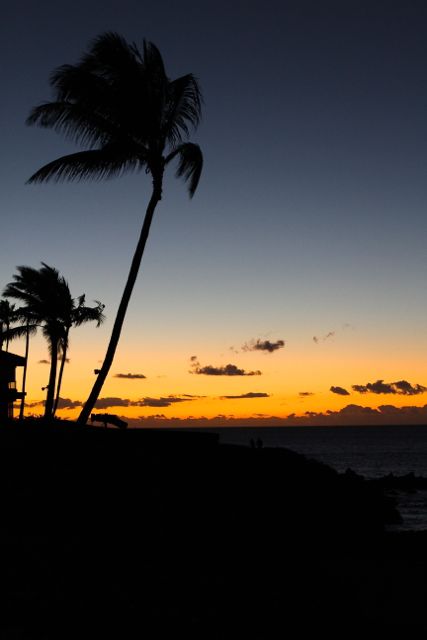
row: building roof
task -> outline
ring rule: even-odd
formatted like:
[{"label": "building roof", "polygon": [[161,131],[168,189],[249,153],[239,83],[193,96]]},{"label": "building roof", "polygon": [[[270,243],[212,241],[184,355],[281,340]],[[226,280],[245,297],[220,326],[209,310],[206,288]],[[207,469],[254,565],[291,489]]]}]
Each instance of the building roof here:
[{"label": "building roof", "polygon": [[5,366],[16,367],[25,365],[25,358],[21,356],[8,352],[4,351],[0,351],[0,366]]}]

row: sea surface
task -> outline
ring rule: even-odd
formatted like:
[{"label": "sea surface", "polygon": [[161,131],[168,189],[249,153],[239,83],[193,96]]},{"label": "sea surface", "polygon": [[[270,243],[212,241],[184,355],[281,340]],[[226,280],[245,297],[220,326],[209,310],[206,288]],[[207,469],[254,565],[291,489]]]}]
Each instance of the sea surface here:
[{"label": "sea surface", "polygon": [[[312,427],[240,428],[224,428],[212,430],[219,434],[221,442],[249,446],[258,440],[262,441],[263,446],[288,448],[325,463],[334,468],[339,472],[344,472],[349,468],[367,478],[377,478],[392,473],[400,476],[410,473],[427,478],[427,426],[394,426],[368,427]],[[427,530],[427,491],[420,490],[413,493],[400,491],[396,494],[399,509],[404,521],[399,530]]]}]

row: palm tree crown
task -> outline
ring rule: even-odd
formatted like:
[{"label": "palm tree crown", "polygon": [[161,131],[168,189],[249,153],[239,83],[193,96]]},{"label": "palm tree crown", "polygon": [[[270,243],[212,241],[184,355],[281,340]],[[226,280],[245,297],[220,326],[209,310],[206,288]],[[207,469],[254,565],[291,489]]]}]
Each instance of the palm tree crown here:
[{"label": "palm tree crown", "polygon": [[114,324],[104,361],[87,401],[79,417],[79,422],[85,424],[94,406],[112,363],[119,340],[126,312],[140,266],[155,209],[162,196],[164,168],[173,160],[178,159],[176,175],[188,183],[190,198],[194,195],[202,171],[203,157],[199,145],[187,141],[191,128],[196,128],[200,121],[202,98],[197,80],[191,73],[172,80],[167,77],[160,52],[153,43],[144,41],[142,52],[115,33],[108,32],[98,37],[77,65],[64,65],[55,70],[51,77],[54,99],[33,109],[26,122],[57,131],[81,145],[85,150],[58,158],[41,168],[29,178],[29,182],[41,182],[66,179],[71,180],[109,178],[126,172],[144,169],[151,174],[153,189]]},{"label": "palm tree crown", "polygon": [[53,178],[57,180],[64,179],[108,178],[132,170],[146,169],[154,178],[161,177],[166,164],[178,156],[177,176],[188,180],[190,196],[194,194],[198,184],[202,167],[202,155],[198,145],[183,141],[189,137],[190,128],[199,125],[202,100],[198,82],[191,73],[172,81],[166,76],[162,56],[154,44],[144,41],[142,53],[116,33],[106,33],[97,38],[78,64],[61,66],[51,75],[51,84],[55,94],[54,100],[34,107],[26,123],[56,130],[88,149],[59,158],[41,168],[30,178],[28,182],[42,182]]}]

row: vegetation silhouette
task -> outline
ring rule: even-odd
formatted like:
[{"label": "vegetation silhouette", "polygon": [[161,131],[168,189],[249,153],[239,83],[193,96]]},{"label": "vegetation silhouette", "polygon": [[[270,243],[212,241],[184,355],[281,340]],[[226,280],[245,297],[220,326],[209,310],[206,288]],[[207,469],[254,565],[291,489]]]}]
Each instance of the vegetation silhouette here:
[{"label": "vegetation silhouette", "polygon": [[[18,274],[13,275],[14,281],[6,285],[3,295],[8,298],[16,299],[23,303],[20,313],[20,317],[27,320],[25,326],[20,328],[26,333],[26,359],[28,359],[28,339],[30,331],[34,331],[40,326],[48,343],[50,358],[50,371],[46,397],[44,417],[50,420],[54,415],[58,403],[59,395],[69,342],[69,332],[72,326],[77,326],[90,321],[96,321],[98,327],[104,320],[103,310],[104,306],[98,300],[95,307],[85,307],[85,295],[80,296],[76,299],[72,298],[68,284],[64,277],[59,274],[58,270],[42,262],[42,266],[39,270],[26,266],[17,266]],[[57,382],[57,369],[58,357],[61,361],[59,376]]]},{"label": "vegetation silhouette", "polygon": [[137,245],[115,320],[104,360],[91,392],[78,419],[81,424],[87,423],[111,366],[119,340],[126,312],[141,262],[156,206],[161,199],[164,170],[171,161],[178,160],[176,176],[187,180],[190,197],[195,193],[202,170],[203,158],[200,146],[186,141],[192,128],[196,128],[200,121],[202,98],[198,82],[191,73],[171,81],[166,74],[161,54],[153,43],[144,41],[142,52],[116,33],[107,32],[95,39],[87,52],[76,65],[64,65],[55,70],[50,80],[55,93],[54,100],[33,108],[26,123],[58,131],[88,149],[61,157],[41,168],[29,178],[30,183],[64,179],[71,180],[111,178],[127,171],[144,170],[152,176],[152,191]]},{"label": "vegetation silhouette", "polygon": [[0,300],[0,350],[2,350],[4,342],[6,342],[5,352],[9,351],[8,350],[10,338],[10,329],[11,325],[16,319],[15,305],[11,305],[8,300]]},{"label": "vegetation silhouette", "polygon": [[105,318],[103,311],[105,307],[101,302],[96,301],[96,307],[87,307],[85,304],[85,295],[83,294],[75,300],[72,298],[68,318],[65,319],[63,330],[64,329],[63,335],[61,341],[61,363],[57,382],[56,395],[53,410],[53,415],[55,415],[57,409],[60,396],[60,392],[65,364],[67,360],[67,355],[69,344],[69,333],[71,328],[80,326],[88,322],[95,322],[98,328],[103,322]]},{"label": "vegetation silhouette", "polygon": [[2,568],[0,583],[7,597],[0,623],[1,637],[58,638],[77,638],[83,629],[92,637],[157,638],[181,636],[202,639],[303,637],[356,638],[387,636],[386,632],[407,631],[401,637],[424,637],[427,627],[424,604],[427,575],[426,534],[398,537],[384,531],[384,522],[395,522],[398,514],[380,486],[352,473],[338,474],[333,469],[285,449],[254,448],[221,444],[215,434],[207,433],[91,427],[72,423],[29,420],[0,429],[0,475],[3,523],[0,532]]},{"label": "vegetation silhouette", "polygon": [[[22,308],[16,309],[15,305],[11,305],[8,300],[0,300],[0,351],[3,347],[3,343],[6,342],[5,352],[8,352],[9,344],[10,340],[25,337],[25,354],[24,358],[25,362],[23,369],[22,394],[20,406],[20,419],[22,420],[24,415],[26,388],[29,348],[29,341],[30,335],[35,333],[38,327],[34,323],[30,313],[26,309]],[[17,326],[10,326],[14,324]]]}]

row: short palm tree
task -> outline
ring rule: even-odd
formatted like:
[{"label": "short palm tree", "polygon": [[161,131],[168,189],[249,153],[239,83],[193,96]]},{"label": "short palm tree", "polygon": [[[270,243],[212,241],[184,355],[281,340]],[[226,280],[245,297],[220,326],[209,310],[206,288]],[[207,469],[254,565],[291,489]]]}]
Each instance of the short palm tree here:
[{"label": "short palm tree", "polygon": [[[22,395],[20,409],[20,419],[22,420],[24,412],[25,402],[26,381],[28,364],[29,344],[30,335],[34,334],[37,330],[37,326],[26,310],[22,308],[16,309],[14,304],[10,304],[8,300],[0,300],[0,349],[4,348],[2,343],[6,342],[6,352],[8,349],[10,340],[25,337],[25,363],[23,368],[22,391]],[[13,322],[14,326],[10,326]]]},{"label": "short palm tree", "polygon": [[[68,345],[68,336],[70,328],[73,324],[77,326],[94,318],[99,324],[104,320],[100,302],[95,308],[85,307],[84,302],[84,295],[77,299],[77,303],[72,297],[67,281],[61,276],[57,270],[42,262],[42,266],[39,270],[26,266],[17,267],[18,273],[13,276],[14,281],[8,284],[4,291],[4,296],[19,300],[23,305],[21,310],[22,318],[27,318],[27,337],[31,328],[40,327],[48,343],[50,358],[50,369],[45,406],[45,419],[53,418],[57,373],[58,356],[62,356],[64,364]],[[61,364],[61,378],[63,369],[63,364]]]},{"label": "short palm tree", "polygon": [[54,99],[33,109],[27,122],[58,131],[86,147],[83,151],[61,157],[41,168],[28,181],[41,182],[64,179],[71,180],[109,178],[131,170],[144,170],[152,176],[152,191],[125,287],[121,298],[105,358],[88,399],[79,417],[79,422],[86,424],[110,369],[119,340],[126,312],[139,269],[156,206],[162,197],[164,168],[173,160],[178,159],[176,175],[187,181],[190,195],[194,195],[201,174],[203,159],[199,146],[186,141],[192,127],[197,127],[200,119],[202,98],[197,80],[190,74],[171,80],[167,77],[160,52],[152,43],[144,41],[142,52],[115,33],[105,33],[96,39],[77,65],[63,65],[52,74],[51,83],[55,93]]},{"label": "short palm tree", "polygon": [[17,267],[18,273],[14,275],[14,282],[9,283],[4,290],[4,296],[16,299],[22,303],[27,313],[37,325],[41,326],[43,334],[48,342],[50,357],[50,370],[45,407],[45,418],[50,418],[52,414],[57,368],[57,363],[60,346],[60,342],[63,331],[63,320],[67,315],[72,300],[69,288],[64,278],[60,276],[57,270],[43,263],[39,270],[30,267],[22,266]]},{"label": "short palm tree", "polygon": [[64,320],[63,333],[60,343],[61,360],[56,389],[56,393],[53,410],[53,415],[55,415],[58,405],[62,383],[65,364],[67,360],[67,356],[69,345],[69,333],[71,328],[80,326],[85,323],[93,321],[99,327],[105,319],[103,312],[105,305],[96,300],[96,307],[89,307],[85,305],[85,295],[83,294],[75,300],[72,300],[72,304],[69,310],[69,317]]},{"label": "short palm tree", "polygon": [[16,337],[25,337],[25,361],[23,369],[22,388],[22,395],[20,407],[19,419],[23,420],[24,416],[26,391],[26,385],[28,366],[29,352],[30,336],[36,333],[39,325],[28,310],[24,308],[19,308],[16,312],[16,320],[21,323],[21,327],[15,327],[14,330]]},{"label": "short palm tree", "polygon": [[12,337],[15,337],[11,331],[11,325],[15,322],[17,318],[15,309],[15,305],[10,304],[8,300],[0,300],[0,350],[3,349],[3,344],[6,343],[5,351],[8,351],[9,342]]}]

